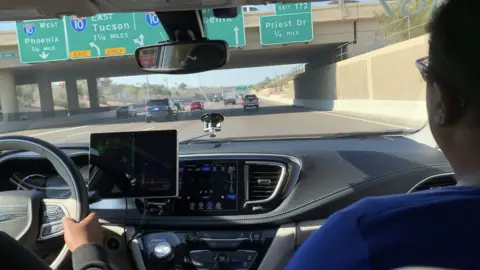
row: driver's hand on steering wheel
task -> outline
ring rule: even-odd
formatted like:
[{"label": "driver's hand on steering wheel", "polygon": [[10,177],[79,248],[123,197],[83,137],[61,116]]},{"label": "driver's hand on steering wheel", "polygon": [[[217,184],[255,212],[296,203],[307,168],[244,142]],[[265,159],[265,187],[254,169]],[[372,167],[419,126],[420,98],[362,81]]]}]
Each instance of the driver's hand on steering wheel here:
[{"label": "driver's hand on steering wheel", "polygon": [[103,239],[102,230],[96,214],[91,212],[87,217],[82,220],[78,222],[68,217],[63,217],[62,221],[64,230],[64,239],[67,246],[70,251],[73,252],[79,247],[85,244],[97,244],[102,246]]}]

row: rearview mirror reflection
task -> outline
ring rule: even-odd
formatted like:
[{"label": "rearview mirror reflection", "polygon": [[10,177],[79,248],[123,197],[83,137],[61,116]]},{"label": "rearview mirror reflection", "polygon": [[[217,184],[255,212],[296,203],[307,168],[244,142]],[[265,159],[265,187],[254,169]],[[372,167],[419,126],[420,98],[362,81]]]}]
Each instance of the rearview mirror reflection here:
[{"label": "rearview mirror reflection", "polygon": [[150,72],[165,74],[183,74],[196,73],[216,69],[222,67],[227,63],[229,56],[229,52],[227,42],[220,40],[206,40],[202,41],[182,42],[165,43],[137,48],[135,55],[138,64],[142,70]]}]

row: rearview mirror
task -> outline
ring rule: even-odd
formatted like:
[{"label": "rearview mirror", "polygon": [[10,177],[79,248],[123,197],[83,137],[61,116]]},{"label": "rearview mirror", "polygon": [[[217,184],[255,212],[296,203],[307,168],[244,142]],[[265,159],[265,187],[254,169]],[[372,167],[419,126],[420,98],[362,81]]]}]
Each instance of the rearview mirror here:
[{"label": "rearview mirror", "polygon": [[135,54],[136,59],[139,66],[144,71],[163,74],[185,74],[196,73],[220,68],[227,63],[229,56],[228,44],[222,40],[201,40],[203,41],[179,42],[171,42],[141,47],[137,48]]}]

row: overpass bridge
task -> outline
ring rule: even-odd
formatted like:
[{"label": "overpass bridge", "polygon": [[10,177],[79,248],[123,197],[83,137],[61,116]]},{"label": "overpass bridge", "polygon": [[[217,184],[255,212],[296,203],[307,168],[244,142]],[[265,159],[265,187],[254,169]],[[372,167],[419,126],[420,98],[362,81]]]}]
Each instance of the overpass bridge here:
[{"label": "overpass bridge", "polygon": [[[313,38],[312,42],[284,44],[269,46],[261,46],[260,38],[259,20],[261,16],[273,15],[274,11],[259,11],[244,13],[244,19],[246,42],[245,47],[231,49],[230,62],[224,67],[225,69],[301,63],[309,63],[315,66],[320,66],[331,63],[332,50],[339,45],[355,40],[363,40],[378,28],[374,13],[382,10],[381,6],[376,3],[363,3],[345,4],[343,9],[337,6],[312,6]],[[48,116],[54,112],[51,82],[58,81],[65,81],[69,111],[79,110],[76,81],[82,79],[87,79],[91,110],[96,110],[99,106],[98,92],[96,78],[107,77],[127,76],[144,74],[136,65],[133,56],[120,56],[116,57],[99,58],[80,60],[72,60],[34,64],[22,64],[18,58],[6,58],[0,59],[0,83],[3,87],[0,91],[0,97],[3,114],[14,114],[18,112],[15,90],[15,85],[38,84],[42,111]],[[19,56],[18,47],[15,30],[0,32],[0,54],[12,52]],[[364,46],[359,46],[356,50],[360,50]]]}]

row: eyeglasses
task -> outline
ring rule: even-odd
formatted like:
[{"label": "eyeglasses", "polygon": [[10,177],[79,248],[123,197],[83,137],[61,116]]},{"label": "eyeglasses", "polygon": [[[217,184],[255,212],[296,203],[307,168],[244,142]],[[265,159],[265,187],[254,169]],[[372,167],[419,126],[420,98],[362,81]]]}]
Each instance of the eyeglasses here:
[{"label": "eyeglasses", "polygon": [[417,60],[416,60],[415,64],[416,66],[419,70],[423,79],[426,80],[427,80],[428,68],[428,57],[424,57]]},{"label": "eyeglasses", "polygon": [[[426,81],[427,81],[428,69],[428,57],[424,57],[415,61],[415,64],[416,66],[419,70],[423,79]],[[461,108],[464,108],[466,104],[466,100],[461,95],[457,95],[457,97],[459,100],[460,104],[459,104]]]}]

